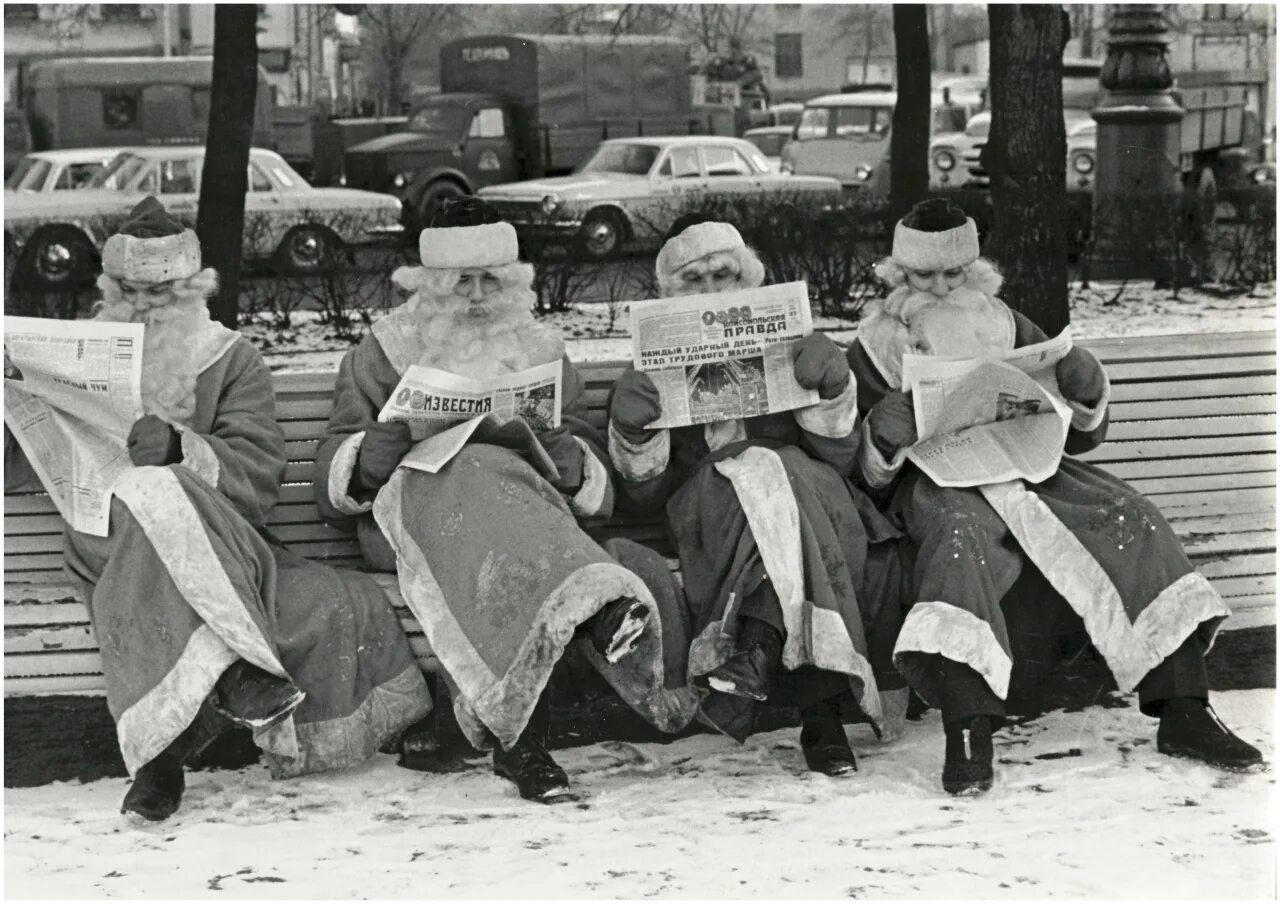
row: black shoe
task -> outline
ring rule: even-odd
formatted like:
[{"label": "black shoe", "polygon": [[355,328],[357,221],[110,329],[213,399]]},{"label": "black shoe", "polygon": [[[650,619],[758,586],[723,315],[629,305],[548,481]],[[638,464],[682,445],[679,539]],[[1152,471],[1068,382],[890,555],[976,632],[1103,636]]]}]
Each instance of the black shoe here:
[{"label": "black shoe", "polygon": [[992,786],[994,777],[992,731],[991,719],[983,715],[945,725],[946,751],[942,779],[944,789],[952,795],[974,795],[988,791]]},{"label": "black shoe", "polygon": [[534,734],[526,731],[508,752],[496,746],[493,757],[494,773],[515,783],[522,799],[545,802],[569,793],[569,783],[567,775],[546,750],[541,740]]},{"label": "black shoe", "polygon": [[215,684],[215,705],[220,712],[237,724],[256,730],[269,727],[285,719],[305,698],[305,694],[286,679],[277,677],[242,659],[232,664]]},{"label": "black shoe", "polygon": [[816,706],[801,708],[802,729],[800,739],[801,748],[809,770],[834,777],[849,774],[857,770],[856,758],[850,746],[837,706],[828,701],[823,701]]},{"label": "black shoe", "polygon": [[1157,733],[1157,747],[1160,753],[1173,756],[1200,760],[1210,765],[1229,770],[1245,770],[1264,763],[1260,751],[1234,734],[1223,724],[1207,701],[1193,698],[1172,698],[1164,703]]},{"label": "black shoe", "polygon": [[590,640],[595,650],[609,663],[616,663],[634,650],[636,643],[642,635],[650,616],[649,610],[640,601],[630,598],[622,598],[609,603],[590,619],[588,628]]},{"label": "black shoe", "polygon": [[699,718],[715,730],[740,743],[744,743],[754,731],[757,709],[755,700],[714,691],[702,699],[699,711]]},{"label": "black shoe", "polygon": [[706,682],[713,690],[758,701],[766,700],[772,688],[773,676],[781,660],[783,641],[782,635],[775,628],[755,619],[744,619],[737,652],[706,675]]},{"label": "black shoe", "polygon": [[138,771],[122,802],[121,812],[126,814],[132,812],[150,821],[163,821],[178,810],[185,787],[184,773],[181,761],[165,751],[141,767]]}]

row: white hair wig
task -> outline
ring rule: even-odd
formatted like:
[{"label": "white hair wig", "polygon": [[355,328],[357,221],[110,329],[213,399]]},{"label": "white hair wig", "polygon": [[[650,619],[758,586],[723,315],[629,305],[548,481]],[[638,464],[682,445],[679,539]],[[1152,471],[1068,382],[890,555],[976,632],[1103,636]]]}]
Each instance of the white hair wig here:
[{"label": "white hair wig", "polygon": [[756,288],[763,284],[766,275],[764,264],[754,250],[744,246],[713,251],[687,263],[669,273],[657,272],[657,280],[660,296],[669,297],[677,293],[682,286],[682,280],[677,276],[683,269],[691,264],[720,255],[730,255],[737,261],[740,273],[739,280],[742,288]]},{"label": "white hair wig", "polygon": [[[984,257],[980,257],[965,266],[966,276],[964,286],[981,292],[990,296],[997,296],[1003,283],[1003,278],[994,262]],[[877,263],[874,268],[875,275],[889,286],[891,290],[897,289],[907,284],[906,268],[894,257],[890,256]]]},{"label": "white hair wig", "polygon": [[530,310],[536,305],[536,296],[531,287],[535,272],[533,265],[518,261],[513,263],[481,268],[431,268],[419,266],[404,266],[396,269],[391,276],[393,285],[412,296],[406,304],[416,307],[423,297],[436,299],[451,295],[464,269],[482,269],[497,279],[505,296],[526,296]]}]

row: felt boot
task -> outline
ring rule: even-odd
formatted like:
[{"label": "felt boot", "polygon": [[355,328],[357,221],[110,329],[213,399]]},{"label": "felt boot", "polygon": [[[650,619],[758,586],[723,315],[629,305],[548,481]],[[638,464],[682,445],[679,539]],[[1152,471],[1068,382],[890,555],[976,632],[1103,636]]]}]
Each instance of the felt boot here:
[{"label": "felt boot", "polygon": [[812,771],[831,776],[840,776],[857,771],[856,758],[851,748],[835,700],[827,699],[813,706],[800,708],[802,727],[800,739],[801,747],[808,768]]},{"label": "felt boot", "polygon": [[178,810],[185,787],[183,765],[193,759],[218,737],[228,724],[207,700],[188,727],[163,751],[150,761],[139,768],[122,802],[121,813],[134,813],[150,821],[162,821]]},{"label": "felt boot", "polygon": [[567,775],[546,750],[542,738],[526,729],[510,750],[503,750],[500,745],[495,748],[493,756],[494,773],[515,783],[521,797],[528,800],[546,802],[556,797],[569,793],[569,783]]},{"label": "felt boot", "polygon": [[237,724],[256,730],[268,727],[285,719],[305,698],[305,694],[288,680],[273,675],[241,658],[227,668],[215,685],[215,706],[228,718]]},{"label": "felt boot", "polygon": [[993,763],[992,720],[984,715],[962,719],[944,725],[946,740],[946,749],[942,780],[944,789],[952,795],[975,795],[990,790],[994,776]]},{"label": "felt boot", "polygon": [[1157,747],[1160,753],[1173,756],[1200,760],[1210,765],[1229,770],[1242,770],[1261,765],[1263,761],[1260,751],[1236,735],[1222,723],[1206,700],[1187,697],[1177,697],[1165,701],[1162,707],[1157,735]]},{"label": "felt boot", "polygon": [[759,701],[766,700],[772,687],[773,677],[781,661],[783,638],[780,632],[765,622],[752,618],[744,618],[738,635],[736,652],[707,675],[707,682],[711,688],[720,692]]},{"label": "felt boot", "polygon": [[643,632],[650,616],[649,610],[640,601],[630,598],[622,598],[609,603],[587,622],[590,641],[595,650],[609,663],[616,663],[630,653]]},{"label": "felt boot", "polygon": [[714,729],[740,743],[744,743],[753,734],[757,712],[756,700],[714,691],[702,699],[699,711],[699,718]]}]

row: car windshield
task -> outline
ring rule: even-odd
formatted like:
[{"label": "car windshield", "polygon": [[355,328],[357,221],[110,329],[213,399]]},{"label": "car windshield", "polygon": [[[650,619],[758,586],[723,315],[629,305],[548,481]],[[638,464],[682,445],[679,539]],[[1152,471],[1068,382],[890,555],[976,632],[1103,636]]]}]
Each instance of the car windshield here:
[{"label": "car windshield", "polygon": [[953,103],[937,104],[933,109],[933,119],[932,130],[934,134],[963,131],[970,110],[969,106]]},{"label": "car windshield", "polygon": [[129,153],[121,153],[110,162],[105,169],[94,178],[90,187],[122,190],[137,173],[146,165],[146,161],[143,157]]},{"label": "car windshield", "polygon": [[633,175],[646,175],[650,170],[659,153],[659,146],[644,144],[617,144],[615,145],[602,145],[592,157],[580,168],[581,173],[598,172],[606,172]]},{"label": "car windshield", "polygon": [[47,178],[52,165],[49,161],[33,157],[26,157],[20,161],[18,165],[5,184],[6,189],[15,190],[38,191],[42,188]]},{"label": "car windshield", "polygon": [[408,132],[442,134],[461,137],[462,133],[469,127],[473,113],[464,107],[445,105],[427,105],[415,111],[409,119],[405,127]]}]

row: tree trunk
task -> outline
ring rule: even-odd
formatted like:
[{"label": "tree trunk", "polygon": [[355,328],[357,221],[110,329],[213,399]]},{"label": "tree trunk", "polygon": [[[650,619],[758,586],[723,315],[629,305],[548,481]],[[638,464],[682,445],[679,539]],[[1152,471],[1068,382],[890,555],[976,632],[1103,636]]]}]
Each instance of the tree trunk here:
[{"label": "tree trunk", "polygon": [[895,222],[914,204],[925,197],[928,189],[928,151],[931,119],[930,48],[926,6],[919,4],[893,4],[893,23],[897,81],[897,102],[894,107],[890,143],[890,222]]},{"label": "tree trunk", "polygon": [[258,51],[256,41],[257,6],[253,4],[217,4],[214,14],[214,54],[209,119],[196,229],[201,245],[204,266],[216,268],[221,283],[217,297],[209,303],[212,318],[233,329],[237,324],[240,274],[249,155],[253,132],[257,84]]},{"label": "tree trunk", "polygon": [[991,39],[990,54],[991,126],[981,163],[990,175],[994,226],[984,249],[1000,266],[1006,277],[1002,297],[1012,306],[1054,336],[1069,323],[1066,258],[1066,145],[1062,95],[1062,55],[1069,29],[1067,13],[1059,6],[1034,4],[992,5],[988,9]]}]

